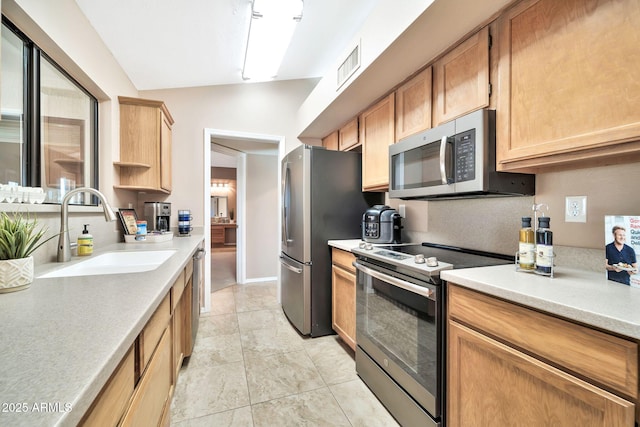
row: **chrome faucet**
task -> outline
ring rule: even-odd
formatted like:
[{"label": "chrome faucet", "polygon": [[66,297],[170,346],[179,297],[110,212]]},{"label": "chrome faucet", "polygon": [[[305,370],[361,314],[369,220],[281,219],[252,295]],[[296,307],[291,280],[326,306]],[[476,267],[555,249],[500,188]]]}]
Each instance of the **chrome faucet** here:
[{"label": "chrome faucet", "polygon": [[81,187],[70,191],[64,196],[61,207],[61,219],[60,232],[57,251],[57,262],[68,262],[71,258],[71,246],[68,228],[68,207],[70,199],[77,193],[86,192],[96,195],[100,200],[102,204],[106,221],[108,222],[116,220],[116,216],[103,194],[94,188]]}]

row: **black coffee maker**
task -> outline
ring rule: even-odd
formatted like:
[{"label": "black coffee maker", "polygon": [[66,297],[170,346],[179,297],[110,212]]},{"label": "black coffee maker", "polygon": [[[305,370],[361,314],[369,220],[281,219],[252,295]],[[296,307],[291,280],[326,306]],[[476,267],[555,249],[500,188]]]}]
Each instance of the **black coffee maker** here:
[{"label": "black coffee maker", "polygon": [[161,202],[145,202],[144,213],[145,220],[147,221],[147,226],[149,231],[153,231],[168,232],[170,229],[171,203]]}]

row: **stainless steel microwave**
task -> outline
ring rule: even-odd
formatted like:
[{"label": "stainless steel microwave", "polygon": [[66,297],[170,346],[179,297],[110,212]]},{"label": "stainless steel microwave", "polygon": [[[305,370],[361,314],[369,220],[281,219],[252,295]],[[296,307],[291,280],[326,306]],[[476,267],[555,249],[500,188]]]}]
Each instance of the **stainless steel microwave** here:
[{"label": "stainless steel microwave", "polygon": [[436,127],[408,137],[389,147],[390,168],[389,191],[389,198],[414,199],[426,199],[465,198],[487,196],[530,195],[535,194],[535,175],[496,171],[496,153],[495,110],[482,109]]}]

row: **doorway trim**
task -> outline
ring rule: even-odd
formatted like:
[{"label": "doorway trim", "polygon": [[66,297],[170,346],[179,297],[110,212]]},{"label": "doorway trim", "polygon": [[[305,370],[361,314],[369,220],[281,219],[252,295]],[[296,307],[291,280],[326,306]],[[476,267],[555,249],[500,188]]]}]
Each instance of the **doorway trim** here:
[{"label": "doorway trim", "polygon": [[[236,157],[237,165],[236,222],[239,226],[237,230],[236,263],[236,283],[243,284],[247,282],[246,273],[246,244],[247,240],[246,231],[246,153],[218,145],[216,150],[212,150],[213,141],[216,137],[242,140],[246,139],[255,141],[278,142],[278,155],[279,161],[284,157],[285,143],[285,137],[281,136],[243,132],[211,128],[205,128],[203,144],[204,170],[204,190],[203,194],[204,206],[204,226],[205,246],[210,255],[211,241],[210,231],[211,225],[210,187],[211,177],[211,152],[215,151]],[[205,262],[203,312],[211,312],[211,262]],[[278,206],[281,206],[281,195],[278,191]],[[278,167],[278,183],[281,179],[281,171]],[[281,229],[281,219],[278,215],[278,228]]]}]

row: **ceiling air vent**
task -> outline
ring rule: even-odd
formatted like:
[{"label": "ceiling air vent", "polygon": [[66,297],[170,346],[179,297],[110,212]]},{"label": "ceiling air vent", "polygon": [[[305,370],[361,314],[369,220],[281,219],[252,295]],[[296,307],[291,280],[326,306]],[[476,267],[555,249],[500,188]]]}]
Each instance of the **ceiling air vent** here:
[{"label": "ceiling air vent", "polygon": [[353,74],[360,66],[360,41],[355,47],[347,57],[337,69],[337,89],[339,89]]}]

